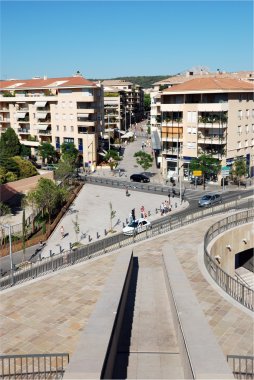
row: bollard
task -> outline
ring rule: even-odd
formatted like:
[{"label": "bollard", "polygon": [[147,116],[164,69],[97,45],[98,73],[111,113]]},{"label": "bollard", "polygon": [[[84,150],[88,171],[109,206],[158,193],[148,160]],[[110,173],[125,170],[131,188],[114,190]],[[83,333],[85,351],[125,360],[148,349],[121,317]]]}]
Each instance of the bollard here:
[{"label": "bollard", "polygon": [[97,238],[98,240],[100,236],[98,232],[95,234],[97,234]]},{"label": "bollard", "polygon": [[88,237],[89,243],[92,239],[90,235],[89,234]]},{"label": "bollard", "polygon": [[122,226],[123,224],[123,229],[125,227],[125,223],[123,221]]},{"label": "bollard", "polygon": [[50,257],[52,257],[52,250],[50,250]]},{"label": "bollard", "polygon": [[158,209],[156,207],[155,211],[156,215],[158,213]]},{"label": "bollard", "polygon": [[60,252],[59,252],[60,254],[62,250],[60,245],[59,248]]},{"label": "bollard", "polygon": [[177,203],[175,201],[175,208],[177,208]]},{"label": "bollard", "polygon": [[151,212],[149,210],[148,212],[148,216],[150,217],[151,216]]},{"label": "bollard", "polygon": [[104,231],[105,237],[107,234],[107,230],[105,228]]},{"label": "bollard", "polygon": [[128,219],[126,217],[126,224],[128,224]]},{"label": "bollard", "polygon": [[70,249],[69,247],[71,253],[72,249],[72,245],[70,241],[69,245]]}]

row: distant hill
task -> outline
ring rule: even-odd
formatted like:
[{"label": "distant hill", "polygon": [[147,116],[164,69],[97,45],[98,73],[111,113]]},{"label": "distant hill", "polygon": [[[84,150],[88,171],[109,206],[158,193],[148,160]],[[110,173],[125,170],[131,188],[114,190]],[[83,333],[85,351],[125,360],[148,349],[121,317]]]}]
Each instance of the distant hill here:
[{"label": "distant hill", "polygon": [[[154,83],[168,78],[173,75],[166,75],[162,76],[131,76],[125,77],[107,78],[108,81],[109,80],[125,80],[133,83],[139,85],[144,88],[152,88]],[[106,80],[106,79],[90,79],[90,80],[95,81],[102,80],[100,81]]]}]

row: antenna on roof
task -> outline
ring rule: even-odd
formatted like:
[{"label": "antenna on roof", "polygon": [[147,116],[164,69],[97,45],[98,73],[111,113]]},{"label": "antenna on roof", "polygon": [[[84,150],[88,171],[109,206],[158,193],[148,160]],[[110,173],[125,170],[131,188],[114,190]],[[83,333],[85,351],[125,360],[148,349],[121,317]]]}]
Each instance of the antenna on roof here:
[{"label": "antenna on roof", "polygon": [[76,73],[76,74],[73,75],[73,77],[82,77],[82,75],[80,71],[78,69]]}]

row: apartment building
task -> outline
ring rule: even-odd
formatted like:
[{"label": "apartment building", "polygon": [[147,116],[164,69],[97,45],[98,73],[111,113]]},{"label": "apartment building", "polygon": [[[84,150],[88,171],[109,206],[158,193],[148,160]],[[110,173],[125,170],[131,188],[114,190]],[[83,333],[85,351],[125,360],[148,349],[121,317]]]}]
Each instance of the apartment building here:
[{"label": "apartment building", "polygon": [[38,147],[42,142],[50,142],[58,152],[62,143],[67,142],[74,143],[83,159],[83,163],[91,164],[95,165],[97,161],[98,141],[100,134],[104,127],[103,87],[88,80],[78,73],[72,77],[54,78],[35,78],[27,80],[9,80],[0,82],[0,132],[3,133],[8,127],[12,127],[19,137],[21,143],[32,148],[34,154],[36,155]]},{"label": "apartment building", "polygon": [[157,127],[153,126],[153,140],[164,177],[167,177],[169,171],[177,171],[181,164],[187,167],[192,158],[197,157],[201,154],[210,154],[221,161],[222,165],[231,166],[236,157],[245,157],[250,174],[253,173],[254,135],[254,107],[253,94],[254,86],[251,82],[230,77],[218,77],[205,77],[192,79],[163,90],[159,96],[154,98],[158,108]]},{"label": "apartment building", "polygon": [[106,129],[113,129],[126,130],[126,123],[127,119],[123,113],[126,108],[126,96],[125,92],[113,87],[109,86],[104,86],[104,124]]},{"label": "apartment building", "polygon": [[160,95],[164,89],[168,88],[172,86],[187,82],[192,79],[207,78],[215,78],[213,77],[221,78],[225,78],[240,79],[254,84],[254,72],[252,71],[227,72],[223,72],[218,69],[216,72],[210,72],[204,69],[198,69],[200,70],[192,71],[188,70],[188,71],[174,75],[170,77],[157,82],[153,84],[153,87],[150,93],[151,99],[151,113],[150,111],[151,119],[151,126],[155,128],[158,124],[158,120],[160,120]]},{"label": "apartment building", "polygon": [[123,80],[104,80],[101,84],[105,87],[110,87],[121,93],[122,98],[121,101],[120,114],[121,112],[121,129],[124,130],[128,129],[131,125],[137,122],[141,121],[144,116],[144,92],[140,85],[134,85],[133,83]]}]

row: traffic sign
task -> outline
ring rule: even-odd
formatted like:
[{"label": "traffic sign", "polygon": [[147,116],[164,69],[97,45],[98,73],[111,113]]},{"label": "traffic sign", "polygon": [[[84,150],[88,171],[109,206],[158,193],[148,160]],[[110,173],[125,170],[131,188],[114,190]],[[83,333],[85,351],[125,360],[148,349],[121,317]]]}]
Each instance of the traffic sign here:
[{"label": "traffic sign", "polygon": [[196,170],[194,171],[193,172],[193,176],[196,176],[194,177],[198,176],[197,177],[203,175],[202,174],[202,171],[200,170]]},{"label": "traffic sign", "polygon": [[229,176],[230,170],[231,168],[228,166],[223,166],[222,169],[222,176],[224,177]]}]

